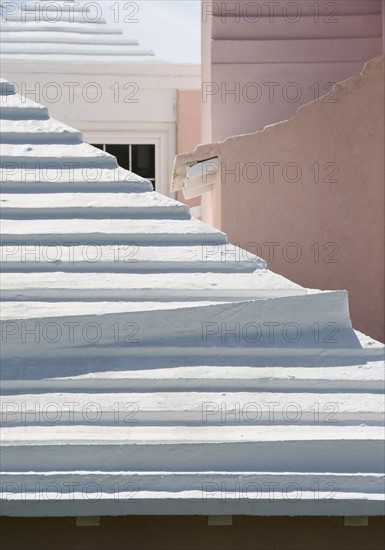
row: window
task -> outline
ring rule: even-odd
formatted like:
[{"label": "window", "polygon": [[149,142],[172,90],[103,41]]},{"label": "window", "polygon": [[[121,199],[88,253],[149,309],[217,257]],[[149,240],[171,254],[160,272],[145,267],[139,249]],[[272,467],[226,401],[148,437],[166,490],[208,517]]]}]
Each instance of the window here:
[{"label": "window", "polygon": [[133,172],[150,181],[155,189],[155,144],[126,145],[122,144],[94,144],[92,145],[116,157],[119,165],[123,168]]}]

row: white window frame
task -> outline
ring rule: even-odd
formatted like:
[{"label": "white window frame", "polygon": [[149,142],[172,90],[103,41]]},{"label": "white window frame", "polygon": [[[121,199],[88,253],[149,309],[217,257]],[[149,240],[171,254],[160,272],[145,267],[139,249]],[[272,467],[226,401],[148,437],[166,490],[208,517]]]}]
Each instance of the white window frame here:
[{"label": "white window frame", "polygon": [[155,145],[155,191],[162,194],[171,197],[175,197],[171,190],[171,180],[173,167],[173,163],[176,151],[175,124],[168,124],[160,128],[149,128],[139,131],[135,129],[130,130],[127,126],[124,130],[107,128],[103,129],[99,128],[96,129],[90,128],[83,130],[83,136],[85,141],[92,144],[117,144],[132,145],[151,144]]}]

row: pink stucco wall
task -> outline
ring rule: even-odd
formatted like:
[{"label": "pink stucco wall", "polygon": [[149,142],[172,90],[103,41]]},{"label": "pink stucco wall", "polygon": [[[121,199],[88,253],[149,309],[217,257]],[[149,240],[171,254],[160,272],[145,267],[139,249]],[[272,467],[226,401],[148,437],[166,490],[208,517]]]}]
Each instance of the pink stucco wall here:
[{"label": "pink stucco wall", "polygon": [[178,90],[177,111],[177,154],[185,153],[195,148],[201,141],[201,90]]},{"label": "pink stucco wall", "polygon": [[251,2],[241,1],[236,3],[229,0],[218,2],[202,1],[202,70],[203,128],[202,137],[204,142],[223,140],[229,136],[254,132],[262,129],[267,125],[287,119],[294,115],[298,107],[319,97],[331,90],[333,84],[343,80],[362,70],[364,63],[383,52],[383,24],[381,0],[321,0],[316,3],[308,1]]},{"label": "pink stucco wall", "polygon": [[[269,26],[249,27],[239,20],[234,24],[222,13],[225,2],[208,3],[203,0],[202,7],[202,68],[203,82],[210,80],[217,70],[228,85],[238,69],[247,79],[265,72],[274,82],[295,81],[303,87],[316,76],[319,82],[348,79],[326,93],[320,85],[320,97],[307,98],[310,103],[300,106],[285,101],[254,105],[224,102],[215,93],[202,103],[202,142],[220,141],[200,146],[194,153],[177,157],[174,174],[175,190],[183,186],[184,165],[218,156],[222,169],[211,192],[202,195],[203,219],[228,233],[231,242],[263,256],[271,269],[306,287],[325,289],[345,289],[349,291],[351,317],[356,328],[379,340],[384,341],[384,78],[382,55],[369,62],[361,75],[366,59],[384,51],[385,2],[374,0],[338,0],[332,4],[338,6],[338,22],[328,24],[321,19],[318,27],[306,20],[302,26],[289,27],[286,22],[273,17]],[[213,6],[220,10],[213,17],[206,14]],[[233,33],[231,45],[222,34]],[[297,44],[298,32],[302,36],[301,45]],[[281,6],[299,2],[279,2]],[[326,7],[326,2],[319,2],[320,8]],[[312,37],[316,33],[318,42]]]},{"label": "pink stucco wall", "polygon": [[[189,151],[194,150],[201,141],[201,90],[179,90],[177,102],[177,129],[176,142],[177,154],[185,153]],[[200,197],[186,201],[181,192],[178,192],[176,198],[192,207],[199,206],[201,203]]]},{"label": "pink stucco wall", "polygon": [[[385,52],[385,2],[381,0],[321,0],[316,3],[306,1],[248,2],[202,0],[202,143],[226,141],[213,146],[200,148],[193,156],[195,161],[219,154],[224,169],[212,192],[203,196],[202,201],[212,211],[205,220],[228,233],[232,243],[250,244],[269,261],[270,268],[307,287],[349,290],[351,314],[356,327],[383,341],[384,311],[383,227],[384,223],[383,201],[384,183],[383,73],[378,61],[370,64],[362,77],[355,78],[333,93],[333,84],[343,81],[362,71],[366,62]],[[262,173],[257,183],[250,183],[258,174],[249,163],[262,165]],[[303,174],[299,181],[292,182],[298,165]],[[261,132],[266,126],[287,121]],[[296,251],[302,256],[296,261]]]},{"label": "pink stucco wall", "polygon": [[248,136],[237,136],[218,144],[217,149],[221,163],[221,174],[215,186],[219,188],[221,197],[220,214],[217,225],[229,235],[230,241],[261,254],[268,261],[270,269],[283,275],[306,287],[325,289],[348,289],[353,326],[380,340],[384,338],[384,74],[384,57],[380,56],[366,65],[364,72],[339,85],[336,91],[321,100],[302,107],[292,119]]}]

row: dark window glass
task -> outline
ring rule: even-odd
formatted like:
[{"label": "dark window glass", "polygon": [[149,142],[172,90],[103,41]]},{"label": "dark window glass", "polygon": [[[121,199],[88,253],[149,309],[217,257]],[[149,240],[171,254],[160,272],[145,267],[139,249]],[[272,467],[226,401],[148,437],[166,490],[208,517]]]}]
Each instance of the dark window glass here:
[{"label": "dark window glass", "polygon": [[106,147],[106,152],[116,157],[119,165],[124,169],[129,170],[129,148],[127,145],[107,144]]},{"label": "dark window glass", "polygon": [[144,178],[153,179],[155,178],[155,145],[144,145],[132,145],[132,171],[136,173]]},{"label": "dark window glass", "polygon": [[106,152],[116,157],[120,167],[133,172],[151,181],[155,190],[155,145],[151,144],[130,145],[118,144],[93,144],[93,146]]}]

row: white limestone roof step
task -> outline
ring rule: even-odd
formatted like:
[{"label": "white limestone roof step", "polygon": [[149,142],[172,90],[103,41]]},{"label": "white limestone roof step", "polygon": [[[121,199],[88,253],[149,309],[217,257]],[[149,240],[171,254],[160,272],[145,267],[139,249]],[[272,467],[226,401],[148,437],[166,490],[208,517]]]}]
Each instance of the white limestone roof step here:
[{"label": "white limestone roof step", "polygon": [[188,206],[173,199],[153,191],[144,194],[130,193],[113,193],[93,194],[92,192],[84,193],[63,193],[59,194],[53,193],[31,195],[9,194],[3,195],[2,206],[3,210],[9,208],[19,209],[21,212],[25,209],[50,209],[80,207],[98,207],[105,205],[111,209],[119,206],[141,208],[145,207],[150,208],[158,206],[169,207],[178,207],[178,209],[189,211]]},{"label": "white limestone roof step", "polygon": [[117,162],[115,157],[86,143],[74,144],[30,144],[24,143],[8,144],[1,144],[1,158],[0,165],[4,167],[8,164],[25,168],[45,169],[54,165],[64,170],[68,170],[72,168],[90,167],[107,168],[114,169],[118,167]]},{"label": "white limestone roof step", "polygon": [[167,62],[156,58],[151,55],[146,55],[142,54],[138,55],[130,53],[125,54],[121,53],[117,56],[114,52],[107,55],[103,55],[77,54],[73,52],[65,53],[57,53],[53,56],[52,54],[45,52],[40,53],[3,53],[0,58],[5,61],[33,61],[37,63],[42,62],[49,62],[56,61],[66,63],[71,63],[72,67],[78,63],[80,67],[86,63],[90,65],[88,68],[91,72],[93,64],[96,70],[99,69],[100,63],[111,65],[116,64],[120,66],[126,63],[142,65],[147,63],[153,65],[157,64],[162,65]]},{"label": "white limestone roof step", "polygon": [[[81,330],[86,327],[89,340],[98,336],[97,330],[98,322],[77,324],[70,319],[64,321],[62,325],[54,321],[52,323],[36,321],[36,325],[31,325],[8,321],[6,325],[12,331],[14,326],[19,335],[19,347],[21,351],[16,360],[13,349],[11,354],[11,345],[3,354],[3,370],[13,371],[15,369],[24,374],[29,370],[33,371],[37,368],[47,369],[47,365],[51,365],[55,358],[53,351],[57,354],[56,371],[61,368],[64,373],[72,370],[75,361],[80,372],[88,370],[97,362],[109,362],[113,368],[127,368],[127,364],[150,363],[155,355],[158,359],[158,363],[171,363],[176,360],[183,362],[184,357],[187,362],[214,363],[218,358],[225,363],[233,363],[237,361],[271,365],[284,362],[291,368],[295,368],[298,364],[330,363],[347,362],[351,363],[381,360],[384,351],[374,350],[351,349],[348,342],[345,347],[328,348],[304,346],[299,347],[267,344],[264,346],[252,347],[213,345],[206,348],[199,348],[195,345],[175,346],[168,348],[164,345],[131,345],[131,339],[137,327],[129,320],[123,325],[110,326],[110,349],[105,345],[98,345],[87,351],[87,344],[67,346],[65,353],[62,346],[52,346],[52,339],[58,338],[65,342],[65,330],[68,334],[73,327]],[[44,352],[44,359],[37,351],[37,346],[32,346],[28,341],[28,337],[33,339],[34,333],[39,335],[39,328],[41,332],[47,330],[51,342],[47,345],[40,345]],[[125,334],[122,339],[126,345],[112,345],[114,329],[118,333],[120,326]],[[26,334],[26,343],[20,346],[22,334]],[[50,375],[53,377],[55,369],[48,367]],[[24,362],[22,369],[18,369],[20,362]],[[88,347],[94,342],[87,341]]]},{"label": "white limestone roof step", "polygon": [[47,120],[14,120],[0,119],[1,143],[9,143],[18,144],[28,142],[29,144],[46,143],[44,144],[61,143],[75,144],[83,142],[82,133],[51,118]]},{"label": "white limestone roof step", "polygon": [[[83,426],[74,425],[70,426],[38,426],[32,427],[5,427],[2,436],[2,442],[6,447],[35,446],[55,446],[64,443],[71,445],[77,445],[82,444],[91,446],[103,444],[108,445],[142,444],[147,445],[162,443],[171,445],[176,443],[190,445],[201,443],[207,444],[228,442],[237,443],[241,442],[272,443],[304,441],[310,442],[331,441],[341,442],[348,441],[362,442],[369,441],[381,442],[383,435],[383,428],[376,426],[329,426],[325,425],[313,426],[298,426],[294,425],[282,426],[223,426],[219,427],[203,426],[166,426],[162,427],[144,426],[99,426],[95,425]],[[346,463],[346,469],[342,471],[355,473]],[[380,472],[384,472],[384,464],[381,464]],[[290,471],[302,471],[298,467]]]},{"label": "white limestone roof step", "polygon": [[[242,302],[98,302],[5,302],[2,313],[7,333],[2,349],[4,366],[14,364],[21,360],[36,363],[37,357],[44,357],[45,362],[51,361],[53,357],[65,367],[72,359],[89,361],[108,356],[110,361],[126,359],[132,361],[139,357],[154,357],[166,359],[173,357],[196,357],[204,358],[219,356],[223,360],[235,357],[253,357],[262,361],[267,357],[276,361],[312,357],[338,358],[343,357],[358,360],[378,358],[383,352],[382,348],[364,350],[350,325],[345,293],[328,292],[312,295],[250,300]],[[21,340],[25,320],[31,320],[36,332],[36,320],[39,327],[60,327],[55,333],[56,346],[47,338],[28,338]],[[224,337],[220,329],[226,321],[232,327],[251,327],[252,333],[248,339],[234,335]],[[97,341],[91,347],[83,335],[82,328],[96,322],[98,329]],[[114,339],[111,327],[117,324],[128,331],[127,323],[136,337]],[[66,335],[68,322],[77,327],[69,341]],[[209,337],[204,338],[203,328],[209,326],[214,329]],[[273,322],[278,326],[272,338],[269,326]],[[284,329],[287,325],[290,329],[290,341]],[[318,332],[314,333],[314,326],[320,327]],[[295,340],[292,340],[293,324]],[[293,302],[297,308],[293,312]]]},{"label": "white limestone roof step", "polygon": [[28,471],[60,470],[83,470],[86,463],[89,470],[147,470],[190,471],[227,470],[270,471],[358,473],[363,472],[384,473],[383,426],[332,426],[322,425],[296,426],[290,425],[244,426],[122,426],[97,426],[89,425],[4,427],[2,435],[2,471],[25,471],[25,456],[28,455]]},{"label": "white limestone roof step", "polygon": [[[177,246],[163,247],[147,246],[141,247],[134,244],[103,246],[76,246],[74,242],[71,246],[57,246],[53,245],[45,247],[39,246],[0,246],[0,258],[3,263],[2,269],[4,274],[8,272],[19,273],[26,272],[30,274],[34,272],[88,272],[93,274],[93,282],[105,284],[106,280],[101,281],[99,276],[95,282],[95,274],[100,272],[109,273],[123,272],[158,273],[163,271],[184,272],[209,272],[213,270],[217,272],[253,272],[257,269],[263,269],[267,266],[265,261],[249,253],[240,254],[237,247],[230,245],[188,246]],[[84,285],[89,291],[92,287],[85,285],[80,277],[76,287],[79,291]],[[214,283],[207,281],[214,291],[218,289],[218,280]],[[179,217],[163,213],[164,219],[175,218]],[[250,278],[250,282],[255,289],[259,288],[254,280]],[[110,284],[109,289],[119,290]],[[135,217],[128,212],[127,217]],[[238,287],[242,288],[239,280]],[[169,286],[165,280],[165,287]],[[163,216],[161,211],[159,217]]]},{"label": "white limestone roof step", "polygon": [[368,489],[368,495],[383,492],[384,475],[380,473],[290,472],[215,471],[178,471],[174,472],[164,471],[91,471],[80,471],[6,472],[2,474],[4,484],[13,482],[17,484],[15,492],[11,491],[16,496],[18,487],[23,486],[28,494],[36,489],[35,483],[46,487],[47,495],[55,491],[55,485],[63,488],[63,493],[70,492],[71,487],[95,483],[101,489],[107,493],[112,493],[116,482],[118,488],[123,475],[127,489],[130,481],[138,490],[151,492],[162,491],[169,492],[171,485],[175,490],[182,491],[200,490],[214,493],[216,483],[220,489],[222,483],[226,484],[231,494],[231,486],[234,492],[240,488],[241,478],[243,486],[252,492],[251,484],[255,484],[254,489],[261,485],[266,489],[274,483],[278,482],[284,486],[291,482],[304,490],[314,490],[316,482],[321,487],[330,483],[341,491],[348,492],[364,492]]},{"label": "white limestone roof step", "polygon": [[[107,371],[95,363],[88,373],[63,377],[58,376],[54,365],[43,368],[30,370],[23,366],[24,379],[20,377],[18,368],[10,370],[4,369],[0,387],[0,392],[4,395],[15,393],[24,394],[48,391],[57,392],[112,392],[177,391],[207,391],[224,392],[228,391],[267,392],[312,392],[316,394],[324,392],[343,392],[382,393],[384,382],[384,371],[382,362],[360,362],[343,366],[321,366],[317,365],[276,367],[272,366],[246,366],[247,362],[224,366],[217,364],[209,366],[199,363],[192,366],[179,366],[183,361],[167,367],[155,362],[148,366],[142,360],[140,366],[135,363],[129,371],[127,365],[116,370]],[[254,394],[250,392],[250,401]],[[38,373],[38,378],[33,378]]]},{"label": "white limestone roof step", "polygon": [[[56,302],[5,302],[2,312],[2,319],[17,319],[63,317],[71,316],[78,317],[124,313],[135,313],[151,311],[153,315],[157,312],[165,312],[169,309],[181,310],[186,317],[191,313],[190,328],[200,323],[200,319],[195,317],[199,308],[208,315],[211,309],[213,315],[220,321],[219,313],[223,311],[223,318],[234,321],[242,317],[245,323],[250,320],[261,322],[266,317],[272,319],[279,314],[282,322],[295,321],[301,321],[305,324],[318,319],[339,320],[339,329],[351,329],[350,320],[347,314],[347,297],[345,292],[335,291],[325,291],[312,294],[302,293],[290,293],[286,296],[279,295],[263,296],[259,299],[239,301],[235,303],[227,300],[221,302],[221,306],[215,302],[204,301],[182,302],[175,301],[159,302],[126,301],[118,302],[87,302],[83,303],[74,301]],[[294,302],[298,308],[296,312],[280,311],[281,308],[289,308]],[[329,311],[330,306],[334,306],[334,312]],[[258,320],[254,317],[258,311]]]},{"label": "white limestone roof step", "polygon": [[188,303],[168,301],[167,303],[149,302],[87,302],[83,304],[76,302],[36,302],[6,302],[4,307],[1,312],[1,318],[4,320],[14,320],[44,318],[55,318],[73,316],[97,316],[105,314],[128,313],[167,310],[175,310],[187,308],[197,308],[201,306],[206,306],[211,304],[211,302],[188,302]]},{"label": "white limestone roof step", "polygon": [[[3,396],[2,401],[1,421],[4,427],[13,425],[34,426],[89,425],[93,418],[97,418],[98,426],[112,425],[147,426],[207,426],[276,425],[336,425],[340,426],[368,424],[382,426],[384,421],[385,404],[382,394],[366,393],[330,393],[262,392],[190,392],[182,391],[176,392],[126,393],[122,392],[104,393],[78,393],[73,391],[66,393],[40,393]],[[26,414],[26,411],[36,411],[36,414]]]},{"label": "white limestone roof step", "polygon": [[[187,272],[189,264],[183,268],[185,272],[173,275],[158,273],[142,273],[140,277],[135,274],[125,274],[105,273],[102,278],[94,266],[93,272],[87,272],[86,279],[83,274],[58,272],[52,273],[7,273],[7,264],[3,265],[1,297],[7,300],[40,300],[44,299],[57,301],[66,300],[110,300],[122,299],[134,301],[159,300],[219,299],[224,300],[258,297],[277,297],[309,294],[313,291],[305,289],[270,271],[263,269],[259,269],[252,273],[244,273],[238,272],[236,277],[218,272],[217,262],[222,264],[222,248],[231,249],[230,245],[219,245],[215,253],[207,261],[207,272]],[[186,262],[199,262],[203,252],[195,247],[183,246],[185,247],[160,247],[159,252],[167,255],[179,250]],[[11,261],[14,254],[18,254],[18,247],[2,248],[3,260]],[[225,265],[229,271],[240,269],[243,264],[234,266],[230,259]],[[157,250],[152,247],[139,248],[138,254],[144,254],[146,250]],[[198,255],[194,260],[196,250]],[[215,278],[212,274],[215,269]]]},{"label": "white limestone roof step", "polygon": [[90,8],[76,0],[57,0],[53,3],[49,0],[39,0],[37,1],[25,1],[23,9],[27,11],[40,11],[49,12],[51,11],[57,13],[58,10],[62,11],[81,12],[89,12]]},{"label": "white limestone roof step", "polygon": [[127,38],[120,29],[106,24],[106,20],[100,15],[100,6],[90,5],[93,3],[67,4],[55,2],[51,4],[47,4],[40,2],[23,2],[19,4],[14,3],[9,7],[5,6],[3,12],[2,32],[0,32],[1,56],[3,60],[34,60],[38,61],[54,59],[66,61],[99,63],[108,61],[115,62],[145,62],[154,59],[154,51],[141,48],[135,39]]},{"label": "white limestone roof step", "polygon": [[14,83],[10,82],[6,79],[0,78],[0,96],[13,95],[16,93],[16,88]]},{"label": "white limestone roof step", "polygon": [[25,165],[12,162],[8,167],[0,168],[0,183],[2,192],[24,194],[31,196],[35,193],[58,193],[77,192],[108,193],[115,192],[130,193],[152,192],[153,188],[152,183],[133,173],[118,167],[111,169],[101,166],[96,167],[94,160],[90,165],[82,168],[76,167],[70,169],[62,169],[60,164],[53,161],[46,166],[41,166],[37,163],[33,170],[25,170]]},{"label": "white limestone roof step", "polygon": [[13,493],[9,491],[4,495],[3,507],[7,516],[36,517],[110,516],[141,515],[174,515],[178,516],[207,515],[218,516],[222,515],[281,516],[383,516],[384,504],[382,495],[368,492],[350,492],[336,491],[336,486],[324,484],[326,490],[317,490],[315,483],[310,491],[304,491],[295,484],[291,486],[292,492],[285,486],[280,485],[280,490],[272,497],[273,488],[266,487],[266,492],[261,491],[251,492],[248,486],[227,491],[225,496],[221,490],[213,494],[214,484],[207,493],[201,489],[193,491],[139,491],[123,477],[120,484],[112,491],[103,492],[96,486],[81,485],[68,493],[63,490],[58,498],[52,498],[53,494],[46,492],[46,487],[39,488],[32,493]]},{"label": "white limestone roof step", "polygon": [[0,202],[1,208],[1,217],[6,218],[36,218],[47,219],[47,217],[62,218],[76,218],[81,217],[86,218],[94,216],[109,218],[122,217],[126,218],[133,217],[143,217],[147,218],[156,217],[173,218],[182,217],[186,219],[191,219],[188,206],[155,192],[137,194],[133,193],[112,193],[94,194],[90,193],[41,194],[31,195],[9,194],[3,195]]},{"label": "white limestone roof step", "polygon": [[[42,13],[39,16],[39,10],[35,11],[24,10],[22,5],[22,14],[20,10],[17,14],[8,13],[6,16],[6,21],[3,23],[6,24],[9,22],[24,22],[22,21],[31,22],[35,22],[36,19],[45,21],[49,18]],[[88,26],[89,22],[86,15],[85,17],[80,11],[73,13],[63,11],[60,15],[59,22],[78,23]],[[101,26],[106,27],[106,21],[103,17],[92,18],[92,23]],[[56,16],[52,13],[52,20]],[[53,26],[55,25],[55,21],[52,21]]]},{"label": "white limestone roof step", "polygon": [[[27,21],[21,22],[9,21],[1,27],[2,37],[8,40],[8,35],[11,34],[22,32],[23,36],[31,34],[38,35],[43,39],[49,41],[55,39],[57,34],[66,33],[77,35],[79,34],[84,35],[90,34],[95,35],[117,35],[122,38],[122,31],[118,27],[106,25],[101,25],[97,23],[80,23],[65,21],[58,21],[54,24],[41,20],[36,21]],[[16,34],[15,37],[20,39],[20,35]],[[137,42],[135,39],[133,42]]]},{"label": "white limestone roof step", "polygon": [[[195,351],[183,350],[178,354],[163,355],[161,350],[154,350],[154,355],[149,354],[141,356],[136,352],[131,356],[129,352],[118,361],[111,355],[108,360],[110,370],[106,372],[106,361],[105,354],[95,355],[92,361],[82,358],[70,357],[66,359],[50,357],[44,358],[23,357],[17,362],[8,361],[4,357],[1,379],[2,386],[1,390],[4,395],[12,393],[39,393],[43,391],[92,392],[114,391],[118,392],[179,391],[198,392],[202,391],[223,392],[231,391],[308,392],[383,393],[384,379],[381,370],[381,358],[362,356],[357,358],[340,354],[309,355],[289,353],[264,357],[257,354],[247,356],[243,354],[226,355],[217,348],[210,357],[210,352],[200,356]],[[352,376],[344,376],[342,368],[334,365],[354,365]],[[271,374],[272,371],[280,369],[273,366],[286,360],[281,372]],[[226,368],[235,370],[233,378],[222,371]],[[189,376],[187,369],[195,370],[197,374]],[[361,369],[368,365],[370,369],[363,374]],[[206,381],[204,375],[206,371],[212,373]],[[332,375],[336,376],[334,387]],[[207,368],[199,365],[212,365]],[[159,351],[157,359],[153,356]],[[223,364],[228,366],[220,370]]]},{"label": "white limestone roof step", "polygon": [[[24,8],[28,11],[38,11],[43,10],[52,11],[56,12],[58,9],[62,9],[66,11],[82,11],[83,5],[77,0],[56,0],[53,4],[51,0],[26,0],[24,3]],[[8,3],[8,0],[2,0],[3,4]],[[88,6],[83,9],[89,11]]]},{"label": "white limestone roof step", "polygon": [[113,44],[105,43],[102,39],[100,44],[94,41],[90,43],[89,41],[79,44],[61,41],[58,43],[49,42],[49,49],[47,49],[47,42],[38,42],[34,40],[28,43],[1,41],[1,54],[2,58],[15,54],[19,56],[26,54],[29,56],[44,54],[44,56],[69,55],[94,56],[92,57],[109,56],[129,57],[134,56],[145,56],[150,57],[154,54],[152,50],[142,49],[137,46],[128,45],[119,43]]},{"label": "white limestone roof step", "polygon": [[48,109],[45,107],[25,97],[20,96],[20,95],[7,92],[7,85],[3,84],[2,88],[3,90],[0,101],[0,119],[21,120],[48,120],[49,118]]},{"label": "white limestone roof step", "polygon": [[[50,29],[55,31],[54,39],[56,44],[84,44],[89,45],[96,44],[134,46],[139,45],[137,40],[126,37],[120,33],[105,32],[105,27],[102,32],[92,32],[87,24],[87,29],[82,31],[80,24],[75,29],[73,24],[70,24],[67,29],[61,28],[61,24],[55,25],[53,30],[51,25]],[[53,37],[49,32],[45,32],[47,27],[42,28],[42,24],[32,27],[30,32],[23,32],[22,39],[30,44],[39,43],[39,49],[41,44],[46,43],[51,43]],[[2,35],[1,40],[2,44],[11,43],[19,43],[20,37],[14,28],[12,32],[6,32]],[[2,32],[7,30],[8,25],[3,27]],[[26,31],[25,25],[21,30]]]},{"label": "white limestone roof step", "polygon": [[107,244],[142,244],[146,245],[157,244],[200,244],[211,243],[222,244],[227,242],[227,235],[195,219],[187,220],[145,220],[141,219],[135,220],[122,220],[100,219],[96,220],[78,219],[58,219],[54,220],[48,219],[46,220],[2,220],[1,224],[2,230],[2,243],[32,243],[36,245],[46,243],[65,244],[69,242],[74,242],[78,244],[88,243]]},{"label": "white limestone roof step", "polygon": [[[43,11],[47,12],[52,11],[56,13],[58,10],[63,11],[72,11],[70,12],[79,11],[91,11],[87,4],[83,7],[82,3],[77,0],[56,0],[53,4],[51,0],[26,0],[23,4],[23,11]],[[1,0],[3,4],[7,4],[10,0]]]}]

